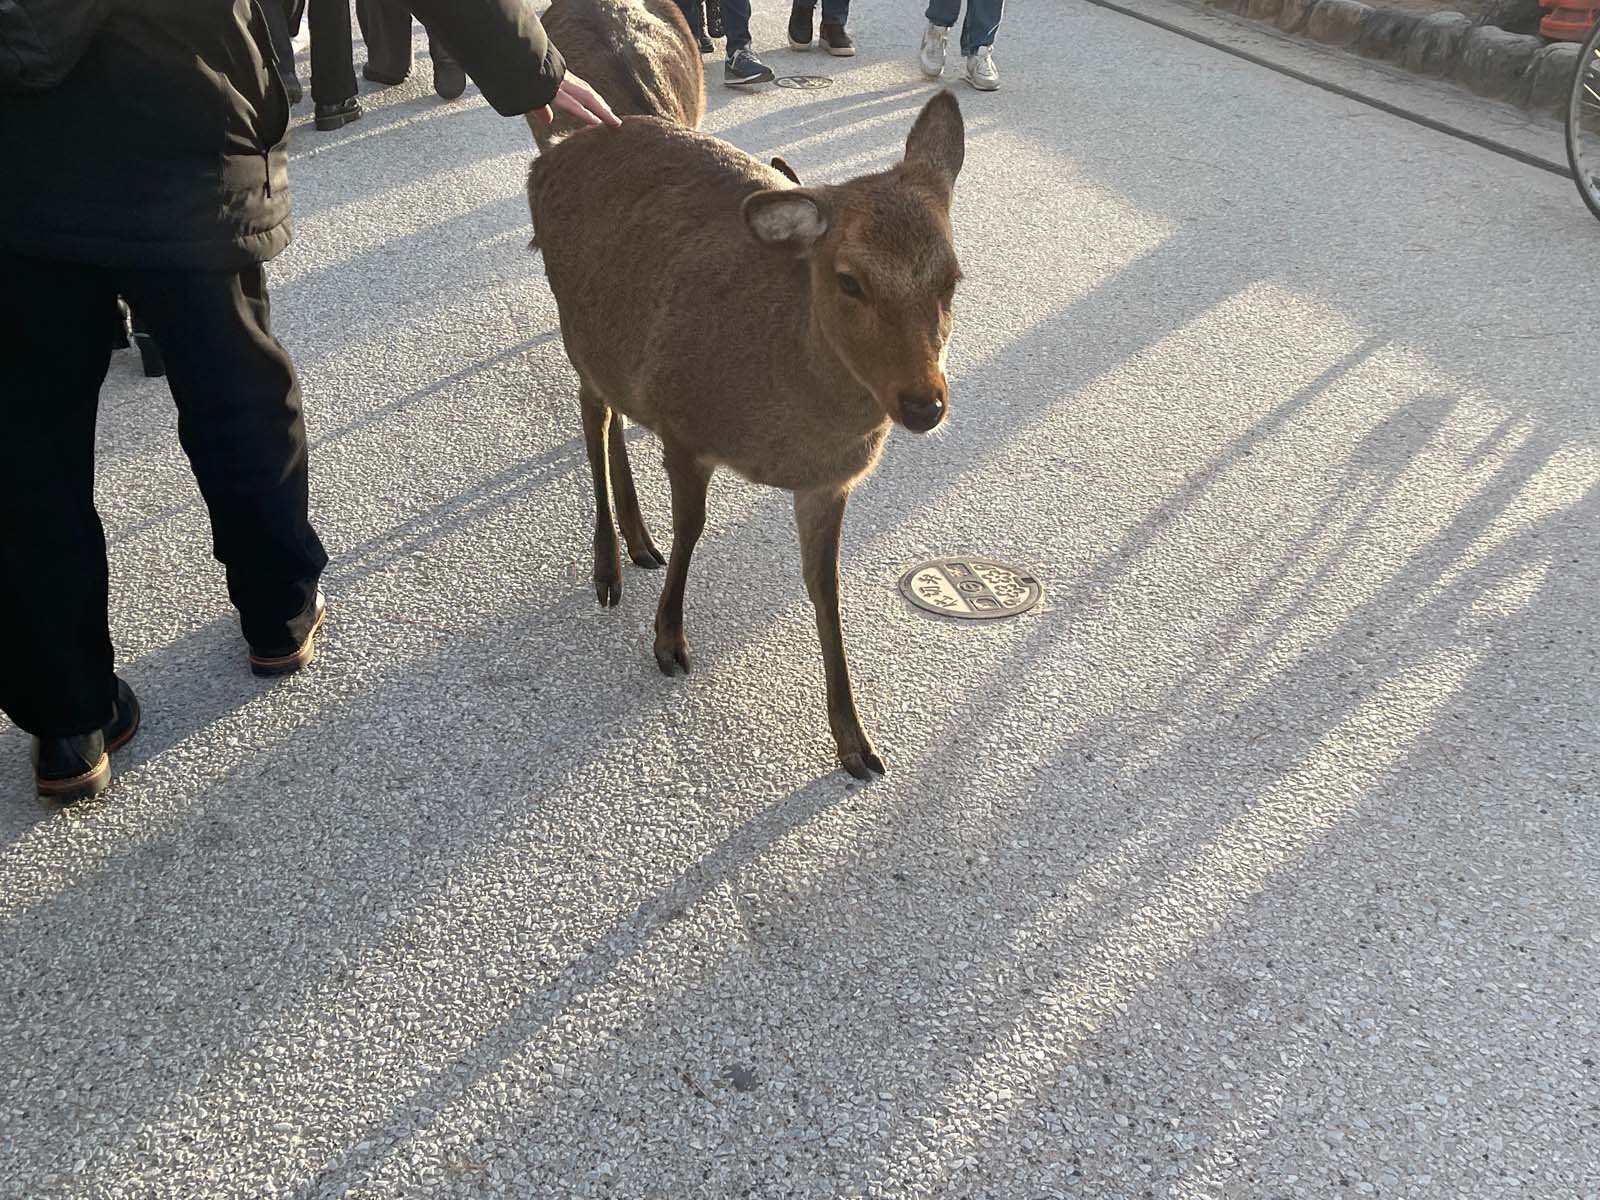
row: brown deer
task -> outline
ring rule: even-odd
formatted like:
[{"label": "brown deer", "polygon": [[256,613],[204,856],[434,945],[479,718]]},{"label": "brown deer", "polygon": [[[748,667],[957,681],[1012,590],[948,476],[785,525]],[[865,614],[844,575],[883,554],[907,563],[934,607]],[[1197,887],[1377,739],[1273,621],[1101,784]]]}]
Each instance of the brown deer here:
[{"label": "brown deer", "polygon": [[[858,779],[885,770],[858,716],[849,681],[839,611],[838,555],[843,515],[851,490],[876,465],[892,422],[923,433],[945,418],[948,394],[944,363],[959,272],[949,216],[953,187],[964,157],[964,126],[956,98],[944,91],[924,106],[909,135],[903,160],[889,170],[833,186],[807,188],[721,141],[654,118],[627,118],[620,129],[580,131],[537,158],[529,174],[530,213],[558,309],[565,350],[579,377],[579,401],[596,502],[594,582],[602,606],[620,602],[622,570],[608,487],[631,558],[643,567],[662,564],[643,522],[617,415],[625,414],[659,436],[671,487],[673,542],[655,623],[655,658],[664,673],[690,670],[681,612],[690,558],[704,526],[707,485],[715,468],[726,467],[755,482],[793,492],[805,583],[815,611],[826,673],[829,718],[840,761]],[[698,341],[707,324],[721,330],[727,353],[709,357]],[[726,274],[733,261],[742,263],[736,284]]]},{"label": "brown deer", "polygon": [[[549,38],[572,70],[592,85],[618,115],[653,115],[696,130],[703,119],[705,105],[703,64],[697,43],[676,0],[554,0],[540,18]],[[557,109],[554,123],[548,127],[529,117],[527,122],[541,151],[583,126]]]}]

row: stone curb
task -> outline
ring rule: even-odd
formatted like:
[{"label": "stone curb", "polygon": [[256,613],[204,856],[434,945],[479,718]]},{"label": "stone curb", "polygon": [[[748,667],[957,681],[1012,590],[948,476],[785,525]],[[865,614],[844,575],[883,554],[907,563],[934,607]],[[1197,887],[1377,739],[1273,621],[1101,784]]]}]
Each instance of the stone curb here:
[{"label": "stone curb", "polygon": [[1279,30],[1399,66],[1425,77],[1454,80],[1479,95],[1511,102],[1523,108],[1563,119],[1580,47],[1575,43],[1549,43],[1535,34],[1508,31],[1491,21],[1534,27],[1539,11],[1532,0],[1498,0],[1478,24],[1459,12],[1444,12],[1425,15],[1370,5],[1359,0],[1204,0],[1209,6],[1275,25]]}]

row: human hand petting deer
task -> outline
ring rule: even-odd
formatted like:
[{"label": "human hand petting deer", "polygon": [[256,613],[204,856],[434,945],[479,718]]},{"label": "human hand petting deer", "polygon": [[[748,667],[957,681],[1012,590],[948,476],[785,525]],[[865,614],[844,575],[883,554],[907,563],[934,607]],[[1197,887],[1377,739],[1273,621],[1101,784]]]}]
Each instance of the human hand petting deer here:
[{"label": "human hand petting deer", "polygon": [[526,118],[543,126],[550,126],[555,118],[554,110],[559,110],[569,115],[581,124],[593,126],[602,125],[617,127],[621,122],[604,98],[600,96],[590,84],[569,70],[565,75],[551,104],[530,111]]}]

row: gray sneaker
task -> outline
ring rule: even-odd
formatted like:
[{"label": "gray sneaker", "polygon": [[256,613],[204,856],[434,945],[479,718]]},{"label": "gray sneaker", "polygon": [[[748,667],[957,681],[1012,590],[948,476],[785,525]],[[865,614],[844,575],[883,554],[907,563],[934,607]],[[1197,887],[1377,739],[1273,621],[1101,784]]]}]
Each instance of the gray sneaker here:
[{"label": "gray sneaker", "polygon": [[950,31],[949,27],[930,23],[924,33],[919,50],[919,61],[923,73],[930,78],[939,78],[942,74],[946,59],[946,40]]},{"label": "gray sneaker", "polygon": [[724,65],[724,82],[726,86],[738,87],[770,82],[775,78],[774,72],[761,61],[749,47],[741,46],[730,51]]},{"label": "gray sneaker", "polygon": [[1000,85],[1000,79],[992,59],[991,47],[984,46],[979,48],[965,59],[964,77],[971,86],[980,91],[996,91]]}]

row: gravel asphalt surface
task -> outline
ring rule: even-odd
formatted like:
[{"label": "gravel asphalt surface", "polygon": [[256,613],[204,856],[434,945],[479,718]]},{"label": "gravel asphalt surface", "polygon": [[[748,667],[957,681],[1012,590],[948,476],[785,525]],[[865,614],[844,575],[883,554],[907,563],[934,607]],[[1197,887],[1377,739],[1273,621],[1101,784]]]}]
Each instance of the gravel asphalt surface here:
[{"label": "gravel asphalt surface", "polygon": [[[113,636],[147,718],[105,800],[60,812],[33,798],[24,736],[0,731],[0,1197],[49,1197],[1264,1197],[1600,1197],[1600,629],[1600,390],[1593,320],[1600,233],[1567,182],[1072,0],[1012,4],[997,47],[1001,92],[959,91],[970,135],[954,216],[962,264],[947,428],[925,439],[899,431],[846,519],[844,609],[860,708],[891,773],[863,787],[833,769],[820,662],[786,497],[718,476],[685,607],[696,673],[665,680],[649,652],[659,575],[628,568],[621,608],[599,610],[588,580],[591,502],[574,389],[520,193],[532,146],[522,122],[432,96],[425,56],[408,84],[366,93],[366,119],[330,135],[294,129],[295,245],[269,268],[276,322],[303,375],[331,616],[314,668],[277,684],[251,677],[164,389],[119,353],[102,399],[98,487],[113,552]],[[854,61],[769,53],[780,74],[830,73],[830,90],[729,93],[712,60],[708,130],[827,182],[891,163],[931,86],[916,73],[917,7],[857,3]],[[1035,613],[985,627],[922,616],[894,591],[903,568],[934,553],[985,555],[1032,569],[1045,588]],[[649,436],[634,452],[647,520],[665,546],[668,490]],[[757,49],[782,46],[782,10],[758,13]],[[745,357],[706,328],[705,356]]]}]

